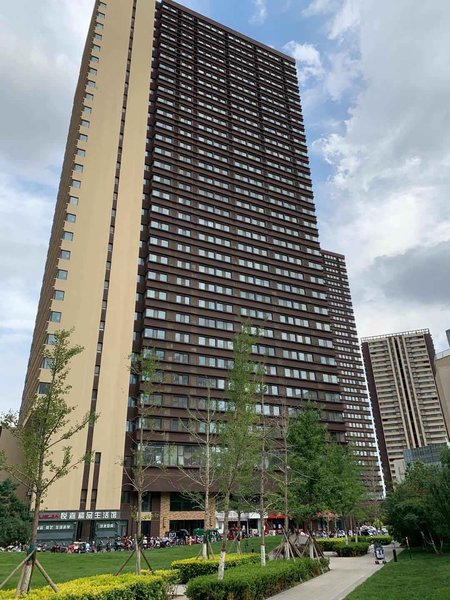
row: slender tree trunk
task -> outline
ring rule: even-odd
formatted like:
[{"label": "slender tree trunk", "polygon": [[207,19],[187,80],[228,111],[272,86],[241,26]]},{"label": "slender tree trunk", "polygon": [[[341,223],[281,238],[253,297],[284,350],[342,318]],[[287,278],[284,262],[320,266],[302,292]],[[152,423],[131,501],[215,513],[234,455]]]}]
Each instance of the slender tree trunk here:
[{"label": "slender tree trunk", "polygon": [[205,485],[205,493],[204,516],[204,531],[202,547],[202,560],[207,560],[208,556],[208,530],[209,508],[209,485]]},{"label": "slender tree trunk", "polygon": [[289,530],[289,515],[288,517],[289,509],[288,486],[288,460],[287,437],[285,440],[284,477],[284,528],[286,537],[285,544],[285,558],[288,559],[291,557],[289,538],[290,533]]},{"label": "slender tree trunk", "polygon": [[238,529],[237,536],[237,553],[240,554],[242,553],[241,548],[241,513],[240,508],[237,512],[237,525]]},{"label": "slender tree trunk", "polygon": [[227,537],[228,533],[229,513],[230,507],[230,493],[229,489],[226,493],[224,500],[224,512],[223,537],[221,546],[219,563],[218,574],[218,581],[223,580],[224,576],[225,563],[226,555]]},{"label": "slender tree trunk", "polygon": [[135,571],[137,575],[141,575],[141,550],[142,526],[142,499],[143,494],[141,488],[138,492],[137,520],[136,525],[135,548],[136,554],[136,558]]},{"label": "slender tree trunk", "polygon": [[343,514],[343,522],[345,534],[345,545],[348,545],[349,541],[348,536],[348,528],[349,522],[348,524],[348,520]]},{"label": "slender tree trunk", "polygon": [[314,541],[312,529],[312,522],[313,521],[309,520],[307,525],[308,529],[307,529],[309,537],[309,557],[314,560]]},{"label": "slender tree trunk", "polygon": [[[36,555],[34,554],[24,565],[20,582],[20,594],[28,594],[34,569]],[[31,540],[31,546],[36,546],[37,540],[37,535],[39,519],[39,513],[42,499],[40,493],[35,494],[34,507],[34,511],[32,523]],[[43,468],[40,468],[41,478],[43,473]]]},{"label": "slender tree trunk", "polygon": [[[206,561],[209,555],[208,539],[209,521],[210,487],[211,460],[210,451],[210,423],[208,418],[206,430],[206,445],[205,450],[206,454],[205,475],[206,479],[205,484],[204,525],[204,531],[202,547],[202,559]],[[209,403],[209,396],[208,401]]]},{"label": "slender tree trunk", "polygon": [[[265,438],[266,434],[265,427],[265,417],[264,394],[264,389],[262,384],[261,389],[261,401],[263,425],[261,454],[260,477],[260,521],[262,525],[264,524],[265,506],[265,470],[266,466],[265,461]],[[265,567],[266,563],[265,528],[261,525],[260,548],[261,567]]]}]

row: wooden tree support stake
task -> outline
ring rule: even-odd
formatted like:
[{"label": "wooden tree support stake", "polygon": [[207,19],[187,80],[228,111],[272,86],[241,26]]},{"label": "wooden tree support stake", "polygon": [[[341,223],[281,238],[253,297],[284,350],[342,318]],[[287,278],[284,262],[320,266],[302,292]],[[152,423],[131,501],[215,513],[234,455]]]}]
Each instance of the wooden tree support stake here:
[{"label": "wooden tree support stake", "polygon": [[45,570],[36,557],[35,562],[35,564],[39,570],[46,581],[50,586],[56,594],[58,591],[58,589],[55,584]]},{"label": "wooden tree support stake", "polygon": [[0,585],[0,589],[2,589],[6,584],[22,566],[31,558],[32,554],[33,553],[31,553],[17,565],[14,569],[6,578]]},{"label": "wooden tree support stake", "polygon": [[123,564],[121,566],[115,575],[116,576],[120,575],[120,574],[131,559],[134,555],[136,551],[136,549],[134,549]]}]

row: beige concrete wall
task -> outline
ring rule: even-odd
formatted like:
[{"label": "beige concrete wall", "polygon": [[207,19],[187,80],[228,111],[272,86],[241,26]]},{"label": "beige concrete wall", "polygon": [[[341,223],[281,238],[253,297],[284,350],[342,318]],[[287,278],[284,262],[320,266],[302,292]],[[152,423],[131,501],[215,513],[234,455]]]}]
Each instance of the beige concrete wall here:
[{"label": "beige concrete wall", "polygon": [[450,434],[450,355],[441,358],[437,358],[435,362],[436,376],[436,382],[440,399],[446,425],[448,434]]},{"label": "beige concrete wall", "polygon": [[129,356],[132,350],[137,270],[138,263],[147,121],[155,9],[155,0],[139,0],[137,4],[122,156],[108,301],[97,407],[102,416],[94,432],[93,450],[102,452],[97,499],[97,509],[120,506],[122,475],[121,459],[124,447],[129,381]]},{"label": "beige concrete wall", "polygon": [[[53,301],[52,309],[62,311],[61,324],[49,324],[49,330],[75,328],[72,341],[85,347],[84,352],[74,359],[68,382],[73,387],[67,401],[75,407],[73,418],[78,419],[90,410],[102,304],[116,169],[133,2],[129,0],[108,0],[103,29],[99,31],[104,39],[94,42],[101,46],[98,63],[88,65],[97,70],[97,75],[89,78],[96,82],[96,88],[86,88],[87,92],[94,94],[94,100],[84,102],[93,112],[79,117],[90,121],[90,127],[81,131],[88,135],[88,142],[77,144],[86,150],[86,156],[75,160],[84,167],[83,173],[74,173],[72,177],[81,181],[81,189],[70,189],[70,194],[79,197],[79,206],[68,205],[68,212],[76,214],[76,223],[65,225],[65,229],[75,232],[73,241],[62,242],[63,248],[71,251],[70,261],[59,260],[60,267],[68,270],[68,281],[56,280],[56,289],[65,290],[64,302]],[[123,147],[123,152],[108,299],[96,409],[100,416],[94,430],[92,451],[102,453],[99,477],[97,509],[119,509],[122,471],[119,461],[123,453],[128,391],[127,358],[131,351],[141,210],[141,201],[154,16],[154,0],[138,0]],[[56,509],[77,509],[79,505],[83,471],[82,466],[51,487],[43,508]],[[87,433],[86,429],[71,440],[74,456],[82,456],[86,448]],[[87,501],[89,508],[93,469],[91,467]],[[41,372],[41,380],[45,381],[46,372]]]}]

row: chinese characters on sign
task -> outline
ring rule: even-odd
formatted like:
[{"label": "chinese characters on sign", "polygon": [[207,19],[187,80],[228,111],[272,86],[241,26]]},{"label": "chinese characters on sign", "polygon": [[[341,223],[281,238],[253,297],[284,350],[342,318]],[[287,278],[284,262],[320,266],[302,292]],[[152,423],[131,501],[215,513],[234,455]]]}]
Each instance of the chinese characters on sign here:
[{"label": "chinese characters on sign", "polygon": [[108,510],[104,511],[54,511],[46,513],[40,513],[39,518],[40,520],[51,521],[59,520],[66,521],[89,520],[111,520],[120,519],[120,511],[114,510]]}]

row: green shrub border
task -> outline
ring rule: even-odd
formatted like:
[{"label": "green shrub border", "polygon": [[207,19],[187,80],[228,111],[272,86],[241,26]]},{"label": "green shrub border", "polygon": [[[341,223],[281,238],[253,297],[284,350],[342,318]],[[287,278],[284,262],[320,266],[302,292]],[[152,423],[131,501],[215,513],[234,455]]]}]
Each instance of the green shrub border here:
[{"label": "green shrub border", "polygon": [[[199,558],[193,558],[173,561],[170,568],[178,570],[179,575],[179,582],[183,584],[196,577],[203,575],[208,575],[217,572],[219,563],[219,557],[213,559],[203,560]],[[226,554],[225,569],[242,565],[260,563],[260,555],[256,553],[250,554]]]},{"label": "green shrub border", "polygon": [[[343,545],[345,545],[345,538],[317,538],[316,541],[323,551],[335,551]],[[384,545],[390,544],[392,541],[392,536],[358,536],[358,543],[363,543],[369,545],[373,543],[380,543]],[[352,537],[350,540],[351,543],[356,543],[356,538]]]},{"label": "green shrub border", "polygon": [[217,574],[197,577],[189,581],[185,593],[189,600],[263,600],[329,570],[329,563],[328,559],[313,560],[308,558],[300,558],[293,560],[285,561],[280,559],[269,562],[264,568],[259,565],[247,565],[227,570],[222,581],[217,581]]},{"label": "green shrub border", "polygon": [[336,546],[335,551],[339,557],[351,557],[362,556],[367,554],[369,548],[369,544],[365,542],[351,542],[347,545],[343,544]]},{"label": "green shrub border", "polygon": [[[54,598],[64,600],[166,600],[172,586],[176,581],[178,573],[168,570],[160,570],[153,573],[144,570],[141,576],[129,573],[118,576],[110,574],[104,574],[71,580],[57,585],[58,590],[57,594],[48,586],[32,590],[26,597],[30,600],[50,600]],[[8,600],[15,597],[15,589],[0,592],[0,600]]]}]

